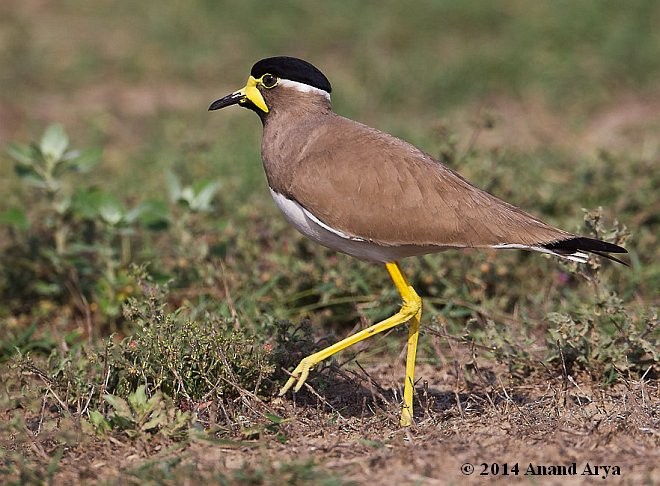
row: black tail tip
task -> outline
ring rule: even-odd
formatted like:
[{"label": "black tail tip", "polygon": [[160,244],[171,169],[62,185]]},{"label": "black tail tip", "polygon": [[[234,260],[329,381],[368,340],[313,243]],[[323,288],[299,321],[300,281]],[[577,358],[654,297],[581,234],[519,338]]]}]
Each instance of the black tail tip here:
[{"label": "black tail tip", "polygon": [[547,249],[560,254],[568,255],[580,251],[592,253],[622,264],[628,266],[628,264],[608,254],[609,253],[618,253],[616,254],[628,253],[626,249],[618,245],[591,238],[583,237],[574,237],[567,239],[554,242],[542,245]]}]

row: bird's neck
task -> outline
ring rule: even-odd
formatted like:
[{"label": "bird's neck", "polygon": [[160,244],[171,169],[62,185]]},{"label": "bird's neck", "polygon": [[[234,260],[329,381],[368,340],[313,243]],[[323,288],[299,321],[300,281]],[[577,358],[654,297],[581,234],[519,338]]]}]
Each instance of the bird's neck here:
[{"label": "bird's neck", "polygon": [[319,133],[330,118],[337,116],[331,111],[329,102],[325,102],[325,106],[319,106],[312,110],[307,106],[302,109],[291,109],[280,111],[273,109],[264,120],[264,126],[261,153],[265,171],[270,187],[278,193],[283,194],[287,192],[287,181],[291,180],[290,176],[305,159]]}]

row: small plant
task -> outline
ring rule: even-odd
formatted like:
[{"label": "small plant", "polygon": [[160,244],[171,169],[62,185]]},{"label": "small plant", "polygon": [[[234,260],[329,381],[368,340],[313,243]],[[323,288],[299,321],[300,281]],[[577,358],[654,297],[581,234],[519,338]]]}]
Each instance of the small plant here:
[{"label": "small plant", "polygon": [[552,340],[547,343],[552,352],[549,361],[564,367],[570,375],[577,368],[590,371],[591,375],[607,384],[613,384],[621,373],[638,377],[656,378],[659,370],[660,357],[654,337],[654,332],[658,325],[657,313],[642,315],[642,322],[637,322],[629,314],[616,294],[612,293],[594,305],[585,304],[570,313],[560,312],[548,314],[548,320],[557,327],[549,329]]},{"label": "small plant", "polygon": [[486,342],[490,344],[495,358],[500,362],[507,364],[511,376],[523,379],[529,376],[535,363],[529,351],[534,341],[519,331],[514,334],[513,330],[498,325],[490,319],[486,322],[484,338]]},{"label": "small plant", "polygon": [[145,385],[141,385],[125,399],[111,394],[106,394],[102,397],[112,409],[105,417],[99,410],[93,410],[90,414],[90,421],[98,433],[104,434],[112,430],[120,430],[130,437],[136,437],[142,433],[158,433],[167,437],[176,438],[186,436],[191,417],[189,412],[183,412],[174,406],[171,400],[159,391],[147,398]]},{"label": "small plant", "polygon": [[[178,439],[185,435],[190,426],[192,410],[207,410],[218,406],[236,413],[235,408],[250,402],[250,407],[261,406],[259,395],[272,392],[275,356],[282,353],[252,335],[232,328],[232,322],[215,319],[191,318],[186,309],[171,312],[167,310],[168,287],[155,284],[143,274],[135,273],[134,277],[141,285],[142,299],[130,298],[125,307],[126,317],[135,327],[135,333],[119,341],[110,337],[102,346],[98,344],[89,348],[80,343],[73,344],[66,350],[55,347],[47,360],[18,354],[9,362],[13,387],[30,383],[31,399],[49,405],[49,410],[60,417],[79,418],[87,429],[101,435],[119,430],[132,438],[146,432]],[[258,415],[270,421],[263,431],[285,438],[280,428],[283,420],[268,411]],[[217,424],[204,418],[204,422],[214,428]],[[241,421],[243,427],[251,428],[250,421]],[[208,412],[200,412],[207,418]]]},{"label": "small plant", "polygon": [[146,383],[151,393],[159,389],[179,402],[185,401],[195,403],[201,400],[221,397],[225,399],[239,396],[243,389],[255,394],[265,391],[269,383],[268,379],[274,371],[268,347],[261,345],[251,336],[233,327],[232,322],[212,318],[200,320],[189,318],[182,309],[171,313],[166,310],[166,289],[143,279],[141,283],[144,300],[129,298],[124,310],[125,319],[135,324],[138,331],[122,343],[123,352],[120,363],[115,364],[122,370],[120,378],[127,389],[134,389],[142,383]]},{"label": "small plant", "polygon": [[246,427],[241,430],[241,434],[247,439],[259,438],[264,434],[269,434],[274,435],[279,442],[283,444],[286,443],[287,439],[285,434],[281,426],[290,421],[272,413],[264,413],[265,417],[268,421],[268,423],[264,425],[264,424]]},{"label": "small plant", "polygon": [[87,172],[99,162],[101,154],[100,149],[76,150],[69,150],[69,139],[62,126],[58,124],[52,124],[45,131],[39,142],[29,145],[11,144],[6,151],[16,162],[15,168],[17,173],[25,183],[41,190],[54,204],[54,209],[66,201],[63,194],[65,187],[63,178],[69,173],[80,173]]},{"label": "small plant", "polygon": [[[569,311],[550,312],[546,319],[555,326],[549,330],[552,341],[547,342],[551,351],[549,360],[566,368],[566,372],[571,373],[577,368],[590,371],[591,375],[607,384],[613,384],[621,373],[652,377],[657,376],[660,359],[654,332],[658,324],[657,312],[651,308],[644,312],[631,314],[621,298],[602,281],[600,273],[602,262],[599,258],[591,258],[584,269],[573,264],[568,264],[569,271],[587,278],[594,290],[594,298],[592,302],[585,301],[579,302]],[[592,211],[585,211],[585,224],[590,236],[623,245],[630,235],[625,226],[617,222],[610,228],[605,225],[602,218],[602,208]]]},{"label": "small plant", "polygon": [[166,171],[165,176],[171,213],[169,233],[171,239],[174,256],[177,262],[175,270],[175,277],[181,286],[194,285],[201,280],[207,280],[215,269],[208,270],[207,260],[210,254],[208,239],[209,230],[200,230],[200,221],[207,219],[209,214],[214,208],[212,204],[219,187],[219,182],[204,179],[196,181],[189,185],[183,185],[180,179],[170,171]]},{"label": "small plant", "polygon": [[68,137],[61,125],[53,124],[46,129],[39,142],[29,145],[11,144],[6,152],[15,162],[15,171],[31,195],[25,197],[25,205],[20,208],[10,208],[1,219],[7,231],[8,238],[0,262],[0,291],[11,312],[20,312],[35,302],[50,302],[49,307],[65,306],[90,318],[97,309],[103,317],[114,318],[119,316],[122,301],[134,286],[128,279],[125,268],[131,257],[131,237],[135,232],[141,216],[149,212],[153,219],[153,205],[143,204],[128,209],[112,194],[97,188],[81,184],[73,178],[76,174],[87,173],[100,162],[101,150],[97,148],[82,150],[71,149]]},{"label": "small plant", "polygon": [[173,203],[180,204],[187,208],[193,212],[209,212],[212,208],[212,202],[219,187],[218,181],[200,180],[189,186],[182,186],[178,177],[173,173],[169,171],[166,174],[166,180],[170,199]]},{"label": "small plant", "polygon": [[[53,124],[48,127],[39,141],[29,145],[11,144],[6,151],[14,162],[16,173],[23,184],[22,205],[0,211],[0,229],[4,234],[0,259],[0,297],[4,311],[11,314],[33,314],[36,309],[43,309],[45,314],[62,310],[74,317],[82,316],[87,324],[85,332],[102,334],[122,328],[122,304],[139,289],[129,270],[130,264],[143,257],[141,252],[143,244],[151,241],[146,232],[158,232],[159,237],[174,242],[175,252],[170,261],[180,262],[182,256],[195,255],[195,264],[208,256],[208,246],[200,235],[198,220],[192,217],[209,212],[218,187],[218,183],[203,180],[184,187],[175,175],[168,172],[166,178],[171,205],[164,200],[147,200],[128,206],[111,192],[80,180],[77,176],[91,171],[101,160],[101,150],[97,148],[81,150],[71,148],[69,138],[61,125]],[[186,265],[194,281],[203,266]],[[156,260],[155,264],[161,273],[168,273],[169,267]],[[12,350],[2,349],[11,356]]]}]

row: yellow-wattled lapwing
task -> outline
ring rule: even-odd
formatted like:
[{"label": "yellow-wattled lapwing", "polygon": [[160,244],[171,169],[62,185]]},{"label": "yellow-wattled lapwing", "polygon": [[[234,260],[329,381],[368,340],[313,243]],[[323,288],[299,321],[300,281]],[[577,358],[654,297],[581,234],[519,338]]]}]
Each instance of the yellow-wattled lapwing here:
[{"label": "yellow-wattled lapwing", "polygon": [[410,322],[401,425],[411,425],[415,360],[422,306],[421,299],[403,275],[396,261],[402,258],[438,252],[454,248],[486,248],[535,250],[579,262],[587,262],[587,252],[620,261],[606,253],[626,253],[625,249],[614,244],[575,235],[547,225],[535,217],[475,187],[458,174],[407,142],[334,113],[331,108],[331,85],[325,75],[308,62],[290,57],[273,57],[259,61],[253,66],[245,87],[212,103],[208,110],[215,110],[235,104],[256,112],[263,124],[262,157],[271,195],[289,222],[308,238],[325,246],[366,261],[384,263],[402,299],[402,307],[395,315],[303,359],[281,391],[280,396],[295,384],[294,391],[300,389],[314,366],[336,353],[373,335],[404,323]]}]

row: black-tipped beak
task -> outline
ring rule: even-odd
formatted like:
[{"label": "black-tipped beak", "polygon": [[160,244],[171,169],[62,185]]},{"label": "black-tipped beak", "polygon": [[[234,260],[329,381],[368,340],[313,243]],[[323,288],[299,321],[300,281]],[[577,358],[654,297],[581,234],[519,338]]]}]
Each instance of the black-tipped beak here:
[{"label": "black-tipped beak", "polygon": [[239,103],[245,96],[244,90],[240,90],[233,93],[224,97],[213,102],[208,109],[210,111],[220,109],[232,105]]}]

